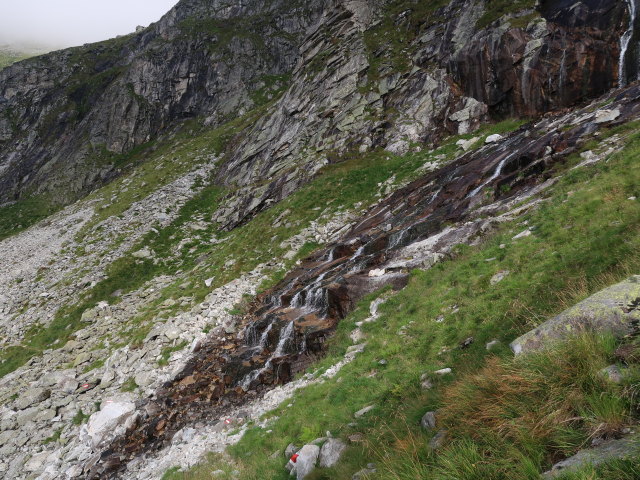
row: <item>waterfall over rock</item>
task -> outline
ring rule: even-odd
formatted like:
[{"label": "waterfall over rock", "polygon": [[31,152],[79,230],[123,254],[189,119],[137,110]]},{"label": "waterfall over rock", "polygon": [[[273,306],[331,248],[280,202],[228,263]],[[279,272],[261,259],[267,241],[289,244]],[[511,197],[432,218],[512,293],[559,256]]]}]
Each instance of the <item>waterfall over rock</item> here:
[{"label": "waterfall over rock", "polygon": [[629,48],[634,34],[636,18],[637,8],[635,0],[625,0],[628,6],[629,16],[629,25],[627,29],[621,37],[620,47],[619,70],[618,72],[619,86],[625,86],[629,81],[633,81],[629,77],[630,73],[627,68],[628,61],[627,56],[629,52]]}]

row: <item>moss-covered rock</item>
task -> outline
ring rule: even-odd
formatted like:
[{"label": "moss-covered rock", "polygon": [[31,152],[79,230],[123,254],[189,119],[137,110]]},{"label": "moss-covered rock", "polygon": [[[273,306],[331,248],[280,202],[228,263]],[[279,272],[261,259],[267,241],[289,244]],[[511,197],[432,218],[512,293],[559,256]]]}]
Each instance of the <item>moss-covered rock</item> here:
[{"label": "moss-covered rock", "polygon": [[511,347],[516,354],[543,349],[556,342],[589,331],[611,334],[618,337],[626,335],[636,329],[640,320],[640,275],[635,275],[626,280],[599,292],[544,323],[535,329],[523,335],[511,343]]}]

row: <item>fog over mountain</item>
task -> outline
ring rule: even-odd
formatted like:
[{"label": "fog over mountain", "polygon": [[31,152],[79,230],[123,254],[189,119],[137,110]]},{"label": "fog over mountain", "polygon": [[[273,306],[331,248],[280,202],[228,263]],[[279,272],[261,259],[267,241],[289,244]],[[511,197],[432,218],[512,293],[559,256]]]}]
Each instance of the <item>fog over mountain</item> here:
[{"label": "fog over mountain", "polygon": [[60,0],[53,2],[49,0],[25,0],[21,2],[15,2],[8,0],[0,0],[0,44],[14,44],[32,46],[66,47],[103,40],[134,31],[137,25],[146,25],[157,20],[175,4],[178,0]]}]

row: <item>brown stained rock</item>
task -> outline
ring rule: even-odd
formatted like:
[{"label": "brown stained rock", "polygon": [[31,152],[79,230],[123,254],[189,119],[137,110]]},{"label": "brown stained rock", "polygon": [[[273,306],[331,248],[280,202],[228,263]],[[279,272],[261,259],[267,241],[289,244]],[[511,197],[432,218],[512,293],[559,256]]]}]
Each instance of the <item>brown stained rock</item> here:
[{"label": "brown stained rock", "polygon": [[583,332],[589,332],[610,333],[616,336],[621,337],[636,330],[640,321],[640,308],[627,308],[635,303],[640,296],[640,275],[630,277],[624,281],[601,291],[572,307],[515,340],[511,344],[512,351],[518,354],[544,349],[557,342],[578,335]]},{"label": "brown stained rock", "polygon": [[[510,29],[500,35],[493,29],[488,29],[485,34],[476,35],[454,58],[454,76],[461,86],[465,94],[489,105],[491,111],[509,112],[516,115],[533,116],[545,111],[573,105],[585,96],[596,96],[617,85],[618,44],[622,31],[616,31],[619,19],[624,14],[623,5],[613,6],[611,2],[602,2],[581,11],[579,23],[575,23],[577,14],[573,12],[573,20],[568,20],[566,4],[559,2],[545,2],[544,16],[548,19],[546,26],[546,35],[538,36],[534,30]],[[567,48],[567,45],[580,46],[580,48]]]}]

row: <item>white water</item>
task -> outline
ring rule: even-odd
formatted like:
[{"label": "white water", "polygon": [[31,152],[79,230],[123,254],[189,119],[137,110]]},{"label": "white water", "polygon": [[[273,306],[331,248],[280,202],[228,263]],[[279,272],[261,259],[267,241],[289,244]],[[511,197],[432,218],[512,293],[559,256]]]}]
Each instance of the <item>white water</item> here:
[{"label": "white water", "polygon": [[[292,339],[294,330],[294,323],[292,320],[285,328],[281,330],[278,344],[275,351],[263,367],[252,371],[246,375],[238,384],[240,386],[246,391],[248,391],[252,382],[258,378],[261,374],[272,367],[272,363],[271,360],[284,355],[287,342]],[[261,336],[260,343],[262,345],[266,345],[267,335],[273,326],[272,322]]]},{"label": "white water", "polygon": [[394,233],[391,237],[389,244],[389,248],[392,249],[396,247],[402,242],[409,232],[409,228],[404,229],[399,232]]},{"label": "white water", "polygon": [[291,307],[298,308],[308,311],[321,307],[324,296],[324,291],[321,287],[321,283],[328,273],[327,271],[319,276],[317,280],[311,285],[306,287],[295,294],[290,303]]},{"label": "white water", "polygon": [[331,262],[335,260],[335,247],[330,249],[326,260],[327,262]]},{"label": "white water", "polygon": [[486,186],[498,177],[500,176],[505,165],[514,155],[514,153],[505,157],[500,163],[496,169],[493,175],[485,182],[471,192],[467,197],[473,197],[477,195]]},{"label": "white water", "polygon": [[242,390],[248,391],[250,387],[250,385],[262,372],[265,368],[263,366],[263,368],[255,370],[246,375],[240,383],[239,385],[244,389]]},{"label": "white water", "polygon": [[279,342],[277,346],[276,350],[272,358],[277,357],[284,355],[284,350],[287,342],[291,339],[294,329],[294,321],[291,321],[283,331],[281,331]]},{"label": "white water", "polygon": [[267,344],[268,338],[268,336],[273,327],[273,323],[271,323],[265,330],[262,334],[258,345],[260,348],[264,348]]},{"label": "white water", "polygon": [[627,78],[625,74],[625,60],[629,45],[633,36],[636,14],[636,7],[635,0],[626,0],[628,7],[630,18],[629,26],[621,38],[621,48],[619,62],[619,73],[618,71],[619,86],[625,86],[627,83]]},{"label": "white water", "polygon": [[294,295],[290,303],[290,306],[294,308],[300,308],[302,305],[302,299],[301,301],[302,294],[304,290],[300,290],[299,292]]},{"label": "white water", "polygon": [[566,57],[567,53],[567,49],[563,47],[563,53],[562,55],[560,68],[558,86],[561,94],[563,93],[567,78]]}]

